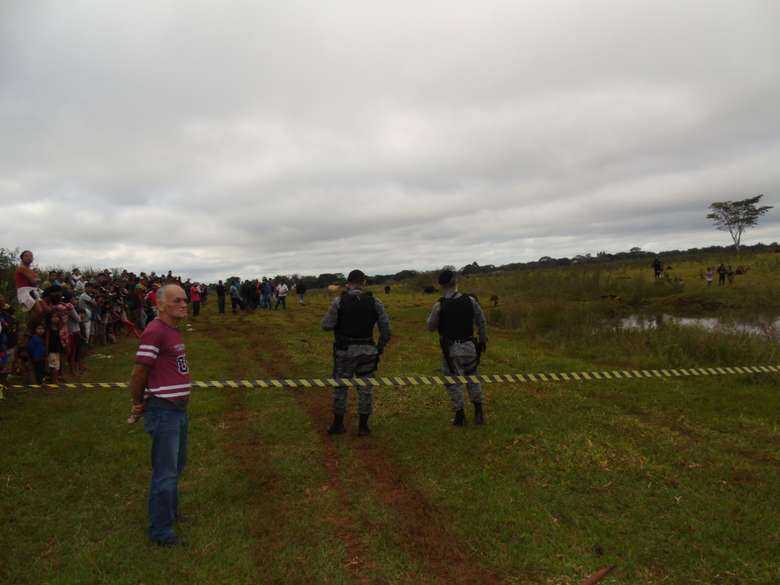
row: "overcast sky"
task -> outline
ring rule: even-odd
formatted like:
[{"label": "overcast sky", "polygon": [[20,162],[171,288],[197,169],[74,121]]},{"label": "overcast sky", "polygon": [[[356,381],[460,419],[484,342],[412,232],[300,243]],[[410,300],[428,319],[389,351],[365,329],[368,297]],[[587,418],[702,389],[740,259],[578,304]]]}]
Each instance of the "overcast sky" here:
[{"label": "overcast sky", "polygon": [[637,246],[653,250],[729,243],[729,234],[715,231],[705,218],[709,202],[765,194],[765,203],[778,206],[745,239],[745,243],[780,241],[780,3],[775,0],[531,1],[210,1],[0,0],[0,246],[33,249],[40,264],[122,266],[137,270],[173,270],[196,278],[346,271],[357,266],[373,274],[478,262],[495,264]]}]

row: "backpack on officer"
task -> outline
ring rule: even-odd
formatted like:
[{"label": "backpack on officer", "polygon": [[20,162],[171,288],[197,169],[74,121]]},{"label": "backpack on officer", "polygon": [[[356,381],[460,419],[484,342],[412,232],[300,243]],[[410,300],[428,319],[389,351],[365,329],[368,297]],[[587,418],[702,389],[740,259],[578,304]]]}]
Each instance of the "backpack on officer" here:
[{"label": "backpack on officer", "polygon": [[[366,276],[361,270],[353,270],[348,276],[346,290],[332,302],[322,321],[322,329],[334,332],[333,357],[333,378],[340,379],[369,376],[377,370],[379,358],[391,335],[389,318],[382,303],[369,291],[363,291],[366,284]],[[357,386],[359,423],[358,436],[365,436],[371,433],[368,422],[373,406],[372,385],[367,384]],[[340,385],[333,388],[333,403],[334,421],[327,431],[330,435],[345,434],[344,418],[347,406],[347,385]],[[379,329],[379,341],[375,344],[373,336],[375,326]]]},{"label": "backpack on officer", "polygon": [[[427,324],[429,331],[438,331],[440,347],[442,352],[442,371],[447,376],[467,376],[478,375],[478,368],[481,356],[486,349],[487,341],[485,316],[477,298],[473,295],[458,292],[456,276],[452,270],[443,270],[439,276],[438,281],[442,288],[444,294],[434,305],[428,319]],[[455,414],[452,424],[459,427],[466,425],[463,382],[445,383]],[[474,405],[474,422],[478,425],[484,425],[483,396],[480,383],[469,380],[466,385],[470,399]],[[477,329],[475,336],[474,325]]]}]

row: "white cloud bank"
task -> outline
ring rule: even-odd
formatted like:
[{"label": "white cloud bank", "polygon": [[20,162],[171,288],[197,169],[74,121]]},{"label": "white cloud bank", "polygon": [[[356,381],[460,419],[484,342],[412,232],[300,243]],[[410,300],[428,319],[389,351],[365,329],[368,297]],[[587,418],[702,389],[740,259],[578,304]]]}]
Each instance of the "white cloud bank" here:
[{"label": "white cloud bank", "polygon": [[[42,264],[111,266],[180,271],[197,278],[344,271],[356,266],[375,273],[471,262],[498,263],[641,246],[666,248],[728,243],[704,219],[709,202],[767,193],[767,203],[780,206],[780,4],[765,1],[623,2],[247,2],[11,2],[0,3],[0,246],[32,248]],[[780,212],[774,211],[747,240],[780,240]]]}]

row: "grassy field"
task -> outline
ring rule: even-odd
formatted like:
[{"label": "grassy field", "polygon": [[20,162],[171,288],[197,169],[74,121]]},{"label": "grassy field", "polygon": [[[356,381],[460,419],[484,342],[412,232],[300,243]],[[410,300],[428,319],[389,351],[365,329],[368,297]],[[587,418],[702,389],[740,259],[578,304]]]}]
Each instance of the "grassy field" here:
[{"label": "grassy field", "polygon": [[[617,565],[607,583],[776,583],[780,578],[780,376],[754,375],[705,378],[647,379],[553,385],[485,385],[487,426],[453,429],[446,392],[436,387],[379,388],[375,394],[374,436],[360,440],[350,418],[350,434],[333,439],[323,433],[330,420],[330,398],[325,390],[199,390],[191,405],[190,463],[181,486],[183,512],[190,520],[179,529],[190,545],[183,550],[160,550],[145,542],[149,442],[140,425],[126,426],[129,398],[120,390],[9,391],[0,406],[3,447],[0,458],[0,583],[317,583],[577,583],[602,566]],[[522,307],[513,326],[493,309],[489,346],[481,372],[566,371],[608,368],[780,364],[778,346],[758,338],[671,327],[655,331],[626,331],[598,326],[587,308],[560,319],[578,296],[576,285],[545,297],[526,275],[467,281],[482,297],[492,290],[501,294],[499,309]],[[322,376],[330,372],[330,337],[318,328],[328,297],[315,291],[304,308],[292,303],[287,311],[218,316],[213,300],[184,336],[194,379]],[[439,364],[437,339],[423,328],[433,297],[395,290],[384,298],[396,334],[379,367],[382,374],[435,374]],[[127,380],[135,344],[125,339],[91,357],[86,381]],[[776,295],[771,255],[766,270],[754,270],[728,291],[702,292],[737,299],[739,290],[757,290]],[[580,303],[601,303],[602,288],[596,287]],[[681,295],[698,293],[687,277]]]},{"label": "grassy field", "polygon": [[[486,301],[495,293],[500,299],[500,308],[492,315],[496,322],[508,327],[526,324],[540,313],[543,321],[550,313],[563,314],[570,320],[584,319],[589,316],[600,318],[637,312],[711,316],[744,319],[775,317],[780,313],[780,253],[746,253],[741,256],[725,254],[709,257],[679,258],[663,265],[669,268],[660,280],[655,279],[647,260],[575,265],[566,267],[549,267],[484,276],[473,276],[468,279],[468,288]],[[735,276],[733,283],[723,287],[717,286],[717,274],[712,286],[707,286],[704,276],[707,266],[717,267],[721,261],[736,268],[741,265],[748,269],[745,274]]]}]

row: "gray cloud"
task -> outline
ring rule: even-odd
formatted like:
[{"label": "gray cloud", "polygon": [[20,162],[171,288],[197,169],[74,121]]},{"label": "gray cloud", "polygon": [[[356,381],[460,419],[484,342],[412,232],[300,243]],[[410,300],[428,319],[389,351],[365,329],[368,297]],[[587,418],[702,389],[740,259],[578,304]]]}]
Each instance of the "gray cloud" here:
[{"label": "gray cloud", "polygon": [[[500,263],[590,251],[697,246],[728,242],[704,220],[709,202],[764,193],[775,206],[780,185],[780,7],[766,1],[633,2],[363,2],[153,2],[132,5],[17,1],[0,6],[0,215],[3,219],[3,246],[34,248],[42,264],[124,265],[137,269],[175,269],[200,278],[285,272],[318,273],[360,266],[374,273],[470,262]],[[780,239],[780,215],[776,211],[746,237],[751,241]]]}]

